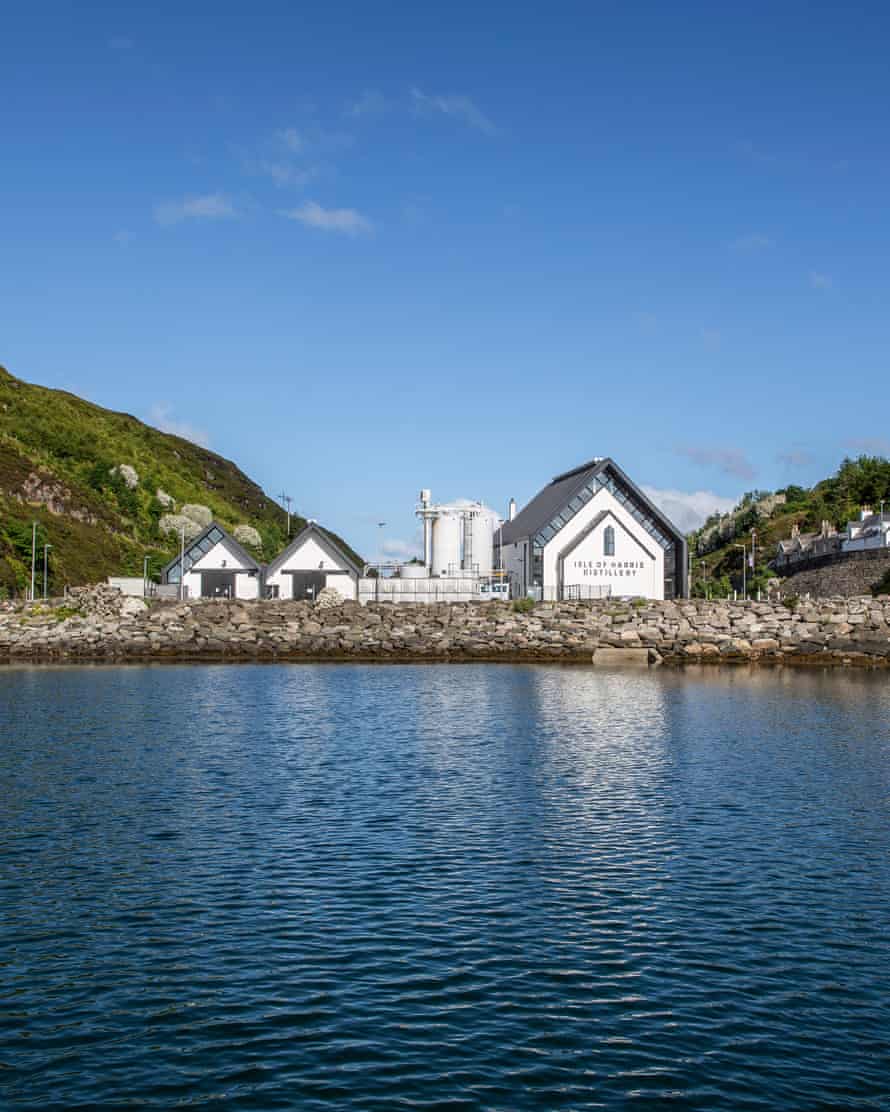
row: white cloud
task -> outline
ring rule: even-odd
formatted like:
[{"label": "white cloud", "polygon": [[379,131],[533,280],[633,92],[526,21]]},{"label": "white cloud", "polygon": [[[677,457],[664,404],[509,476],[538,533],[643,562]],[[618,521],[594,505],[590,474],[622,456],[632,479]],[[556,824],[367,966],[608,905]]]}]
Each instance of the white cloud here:
[{"label": "white cloud", "polygon": [[387,111],[389,104],[383,94],[376,90],[370,89],[364,91],[357,99],[346,106],[344,110],[344,115],[351,118],[356,118],[379,115]]},{"label": "white cloud", "polygon": [[148,421],[163,432],[178,436],[204,447],[209,447],[209,436],[206,431],[187,422],[176,419],[172,414],[170,405],[166,402],[159,402],[152,405],[149,415]]},{"label": "white cloud", "polygon": [[270,178],[278,187],[289,186],[303,186],[307,184],[317,176],[318,171],[315,167],[301,168],[277,161],[261,160],[260,161],[247,163],[246,168],[250,171]]},{"label": "white cloud", "polygon": [[123,248],[128,247],[133,238],[130,232],[126,230],[119,230],[114,235],[114,240],[117,245]]},{"label": "white cloud", "polygon": [[410,91],[415,113],[420,114],[440,113],[459,120],[476,129],[488,134],[495,134],[497,129],[494,124],[476,105],[471,98],[461,95],[428,95],[415,87]]},{"label": "white cloud", "polygon": [[124,51],[133,49],[135,44],[133,39],[125,36],[114,36],[108,40],[108,47],[113,50]]},{"label": "white cloud", "polygon": [[370,232],[373,226],[370,221],[355,209],[347,208],[326,209],[314,201],[308,201],[299,207],[288,210],[280,210],[279,215],[318,229],[352,235]]},{"label": "white cloud", "polygon": [[217,219],[234,217],[236,213],[230,199],[221,193],[215,193],[201,196],[187,197],[179,201],[164,202],[155,206],[153,211],[156,222],[164,227],[175,224],[187,219]]},{"label": "white cloud", "polygon": [[742,252],[754,252],[770,248],[774,245],[774,241],[766,235],[759,233],[752,233],[740,237],[731,242],[730,247],[734,250]]},{"label": "white cloud", "polygon": [[298,153],[302,151],[304,146],[302,137],[295,128],[292,127],[277,131],[276,136],[280,143],[288,150],[293,153]]},{"label": "white cloud", "polygon": [[691,492],[643,486],[642,490],[667,516],[678,528],[685,532],[698,528],[714,512],[727,513],[733,509],[738,500],[721,496],[713,492],[703,490]]},{"label": "white cloud", "polygon": [[824,273],[812,271],[809,276],[810,285],[815,289],[826,290],[832,288],[833,284],[831,277]]},{"label": "white cloud", "polygon": [[754,468],[743,452],[738,449],[732,448],[713,447],[690,445],[680,445],[675,450],[677,455],[684,456],[699,466],[716,468],[725,474],[746,480],[752,479],[756,473]]},{"label": "white cloud", "polygon": [[422,556],[422,547],[417,541],[411,541],[399,538],[387,538],[382,542],[381,549],[383,556],[399,560],[406,560]]}]

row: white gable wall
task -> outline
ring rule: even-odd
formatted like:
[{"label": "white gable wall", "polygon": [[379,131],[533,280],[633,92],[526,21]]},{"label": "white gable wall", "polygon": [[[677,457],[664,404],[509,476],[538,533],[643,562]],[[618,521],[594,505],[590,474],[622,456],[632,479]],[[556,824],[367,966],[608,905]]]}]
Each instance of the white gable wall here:
[{"label": "white gable wall", "polygon": [[189,598],[201,598],[202,581],[201,572],[208,571],[235,571],[235,598],[248,600],[259,598],[259,574],[248,575],[248,569],[253,570],[252,565],[241,556],[224,538],[214,546],[190,567],[183,579]]},{"label": "white gable wall", "polygon": [[267,587],[278,587],[279,598],[292,598],[293,578],[288,572],[297,571],[314,571],[331,572],[325,576],[325,586],[337,590],[345,599],[356,599],[356,575],[337,554],[314,535],[309,535],[294,552],[289,555],[275,572],[267,575],[266,581]]},{"label": "white gable wall", "polygon": [[[544,597],[554,598],[558,580],[558,557],[603,511],[611,511],[575,549],[566,555],[563,567],[565,585],[596,586],[611,587],[612,595],[638,595],[655,599],[664,599],[664,550],[608,490],[600,489],[550,541],[543,550]],[[603,535],[606,527],[611,524],[615,533],[615,557],[604,556]]]}]

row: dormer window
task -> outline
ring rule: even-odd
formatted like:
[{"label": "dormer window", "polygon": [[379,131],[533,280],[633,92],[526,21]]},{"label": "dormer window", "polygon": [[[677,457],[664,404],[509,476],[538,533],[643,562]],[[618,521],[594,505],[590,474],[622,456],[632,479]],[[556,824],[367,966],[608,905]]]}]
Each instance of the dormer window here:
[{"label": "dormer window", "polygon": [[610,525],[604,530],[603,539],[603,552],[604,556],[615,556],[615,533],[614,528]]}]

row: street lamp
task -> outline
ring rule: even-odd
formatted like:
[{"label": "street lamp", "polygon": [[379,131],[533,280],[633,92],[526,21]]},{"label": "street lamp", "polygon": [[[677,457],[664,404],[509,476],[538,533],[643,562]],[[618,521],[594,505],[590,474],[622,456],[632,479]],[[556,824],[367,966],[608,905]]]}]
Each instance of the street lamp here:
[{"label": "street lamp", "polygon": [[35,520],[32,524],[32,552],[31,569],[30,592],[30,600],[33,601],[35,597],[35,579],[36,557],[36,543],[37,523]]},{"label": "street lamp", "polygon": [[143,597],[148,596],[148,569],[150,557],[147,553],[143,560]]},{"label": "street lamp", "polygon": [[382,544],[383,542],[382,538],[383,536],[382,531],[385,527],[387,523],[383,521],[378,522],[378,578],[380,575],[380,566],[383,560]]},{"label": "street lamp", "polygon": [[45,601],[47,599],[48,565],[47,558],[48,550],[52,548],[52,544],[45,543],[43,547],[43,597]]},{"label": "street lamp", "polygon": [[742,584],[743,590],[743,599],[747,598],[746,574],[747,568],[747,547],[744,543],[740,544],[736,543],[733,547],[741,548],[743,552],[743,580]]},{"label": "street lamp", "polygon": [[183,601],[184,597],[184,579],[185,569],[184,565],[185,543],[185,526],[183,526],[181,530],[181,544],[180,567],[180,578],[179,601]]}]

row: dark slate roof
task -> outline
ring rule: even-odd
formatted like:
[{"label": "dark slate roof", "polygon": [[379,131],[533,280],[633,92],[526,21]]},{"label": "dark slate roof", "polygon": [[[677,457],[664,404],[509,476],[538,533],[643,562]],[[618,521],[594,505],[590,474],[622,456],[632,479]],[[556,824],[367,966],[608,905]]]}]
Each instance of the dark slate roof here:
[{"label": "dark slate roof", "polygon": [[601,473],[608,471],[645,506],[653,519],[661,524],[666,532],[681,541],[685,540],[684,534],[663,513],[628,477],[608,456],[591,460],[571,470],[559,474],[524,507],[511,522],[504,522],[501,535],[502,543],[510,544],[534,535],[566,507],[575,494]]},{"label": "dark slate roof", "polygon": [[[191,566],[196,563],[216,544],[224,540],[234,552],[256,571],[262,571],[261,566],[249,552],[242,546],[218,523],[213,522],[191,541],[186,542],[185,551],[185,568],[186,574]],[[162,582],[167,583],[169,572],[179,564],[180,553],[178,553],[162,570]]]},{"label": "dark slate roof", "polygon": [[267,576],[275,573],[292,553],[296,551],[309,536],[314,534],[346,564],[348,568],[358,576],[362,577],[363,569],[344,548],[332,534],[316,523],[310,522],[268,565],[266,571]]}]

